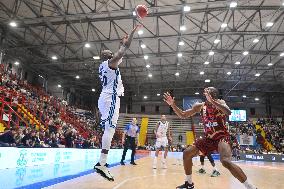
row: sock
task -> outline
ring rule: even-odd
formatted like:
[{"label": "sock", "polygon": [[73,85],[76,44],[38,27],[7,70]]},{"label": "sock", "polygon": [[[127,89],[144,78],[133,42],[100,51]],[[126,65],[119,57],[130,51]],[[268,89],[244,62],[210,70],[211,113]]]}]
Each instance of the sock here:
[{"label": "sock", "polygon": [[106,163],[108,154],[101,153],[99,162],[101,166],[104,166]]},{"label": "sock", "polygon": [[204,165],[201,165],[201,169],[204,169]]},{"label": "sock", "polygon": [[243,183],[246,188],[247,189],[256,189],[256,187],[252,185],[252,184],[247,181],[249,180],[247,180]]},{"label": "sock", "polygon": [[218,170],[215,165],[213,168],[213,171],[218,171]]},{"label": "sock", "polygon": [[186,175],[186,176],[185,180],[190,184],[192,184],[192,175]]}]

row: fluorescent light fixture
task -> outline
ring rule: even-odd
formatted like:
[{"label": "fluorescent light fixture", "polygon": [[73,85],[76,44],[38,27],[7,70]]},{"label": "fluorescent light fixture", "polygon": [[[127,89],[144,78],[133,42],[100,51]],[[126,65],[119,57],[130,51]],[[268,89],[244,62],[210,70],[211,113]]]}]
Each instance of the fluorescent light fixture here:
[{"label": "fluorescent light fixture", "polygon": [[273,65],[273,63],[269,63],[266,65],[271,66]]},{"label": "fluorescent light fixture", "polygon": [[253,41],[253,43],[258,43],[259,41],[258,37],[257,39],[256,37]]},{"label": "fluorescent light fixture", "polygon": [[138,30],[138,35],[141,35],[145,32],[143,30]]},{"label": "fluorescent light fixture", "polygon": [[17,66],[20,64],[17,60],[14,64]]},{"label": "fluorescent light fixture", "polygon": [[100,58],[100,56],[93,56],[94,61],[95,60],[99,60]]},{"label": "fluorescent light fixture", "polygon": [[199,95],[199,92],[195,92],[195,95]]},{"label": "fluorescent light fixture", "polygon": [[280,57],[283,57],[284,56],[284,52],[283,51],[280,55]]},{"label": "fluorescent light fixture", "polygon": [[141,44],[141,48],[144,48],[142,49],[146,48],[146,45],[145,44]]},{"label": "fluorescent light fixture", "polygon": [[177,55],[178,57],[182,57],[182,53],[178,53]]},{"label": "fluorescent light fixture", "polygon": [[245,98],[248,96],[244,95],[241,97]]},{"label": "fluorescent light fixture", "polygon": [[78,75],[74,78],[79,79],[81,77]]},{"label": "fluorescent light fixture", "polygon": [[256,73],[255,76],[258,77],[260,76],[260,73]]},{"label": "fluorescent light fixture", "polygon": [[162,94],[158,93],[157,92],[157,96],[160,96]]},{"label": "fluorescent light fixture", "polygon": [[51,60],[57,60],[58,59],[57,56],[53,55],[51,58],[53,59]]},{"label": "fluorescent light fixture", "polygon": [[266,25],[266,27],[270,27],[274,25],[274,23],[272,22],[267,22]]},{"label": "fluorescent light fixture", "polygon": [[204,71],[202,71],[201,70],[200,75],[204,75]]},{"label": "fluorescent light fixture", "polygon": [[176,71],[175,76],[179,76],[180,74],[181,73],[177,72]]},{"label": "fluorescent light fixture", "polygon": [[259,101],[259,97],[258,99],[256,96],[255,101]]},{"label": "fluorescent light fixture", "polygon": [[87,42],[84,46],[84,47],[89,48],[92,46],[88,43]]},{"label": "fluorescent light fixture", "polygon": [[92,91],[93,92],[97,91],[93,88]]},{"label": "fluorescent light fixture", "polygon": [[241,63],[238,61],[234,63],[237,65],[239,65]]},{"label": "fluorescent light fixture", "polygon": [[249,52],[248,51],[244,51],[243,54],[245,56],[249,54]]},{"label": "fluorescent light fixture", "polygon": [[231,75],[231,72],[227,72],[227,75]]},{"label": "fluorescent light fixture", "polygon": [[186,26],[185,25],[181,25],[180,27],[180,31],[185,31],[186,30]]},{"label": "fluorescent light fixture", "polygon": [[213,50],[212,52],[211,50],[209,53],[210,56],[213,56],[214,54]]},{"label": "fluorescent light fixture", "polygon": [[57,87],[60,88],[62,87],[59,83]]},{"label": "fluorescent light fixture", "polygon": [[230,4],[230,8],[234,8],[237,7],[237,2],[236,1],[232,1]]},{"label": "fluorescent light fixture", "polygon": [[150,68],[150,65],[148,64],[147,63],[146,68]]},{"label": "fluorescent light fixture", "polygon": [[205,61],[204,64],[207,65],[209,64],[209,61]]},{"label": "fluorescent light fixture", "polygon": [[144,55],[144,59],[147,60],[149,58],[148,55]]},{"label": "fluorescent light fixture", "polygon": [[205,82],[206,83],[212,82],[209,80],[211,79],[206,79]]},{"label": "fluorescent light fixture", "polygon": [[152,76],[151,72],[150,74],[149,72],[148,77],[150,77],[151,79]]},{"label": "fluorescent light fixture", "polygon": [[190,6],[187,5],[183,7],[183,11],[185,12],[189,12],[191,10]]},{"label": "fluorescent light fixture", "polygon": [[137,16],[136,11],[134,11],[132,12],[133,16],[136,16],[136,14]]},{"label": "fluorescent light fixture", "polygon": [[149,97],[145,96],[142,98],[146,99]]},{"label": "fluorescent light fixture", "polygon": [[17,23],[14,21],[12,21],[8,24],[12,27],[17,27]]},{"label": "fluorescent light fixture", "polygon": [[214,44],[216,44],[220,42],[220,39],[215,39],[214,42]]},{"label": "fluorescent light fixture", "polygon": [[227,24],[226,23],[222,23],[221,26],[221,28],[226,28],[227,26]]},{"label": "fluorescent light fixture", "polygon": [[179,41],[179,46],[183,46],[185,43],[183,41]]}]

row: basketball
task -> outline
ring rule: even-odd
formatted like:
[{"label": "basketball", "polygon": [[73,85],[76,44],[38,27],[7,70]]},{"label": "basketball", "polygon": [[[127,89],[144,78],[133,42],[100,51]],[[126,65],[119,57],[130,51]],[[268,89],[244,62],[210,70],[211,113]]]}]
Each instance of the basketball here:
[{"label": "basketball", "polygon": [[148,8],[144,5],[137,5],[136,9],[135,10],[137,14],[137,15],[139,18],[143,18],[147,16],[148,12]]}]

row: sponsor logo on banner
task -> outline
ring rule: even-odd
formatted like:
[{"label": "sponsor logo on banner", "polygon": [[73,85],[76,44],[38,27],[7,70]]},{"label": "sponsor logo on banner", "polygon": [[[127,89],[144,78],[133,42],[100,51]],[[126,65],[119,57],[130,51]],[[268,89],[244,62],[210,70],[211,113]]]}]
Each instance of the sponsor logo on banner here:
[{"label": "sponsor logo on banner", "polygon": [[26,166],[28,161],[27,156],[27,150],[26,149],[22,149],[21,151],[20,149],[20,154],[18,159],[17,162],[17,166],[20,167]]}]

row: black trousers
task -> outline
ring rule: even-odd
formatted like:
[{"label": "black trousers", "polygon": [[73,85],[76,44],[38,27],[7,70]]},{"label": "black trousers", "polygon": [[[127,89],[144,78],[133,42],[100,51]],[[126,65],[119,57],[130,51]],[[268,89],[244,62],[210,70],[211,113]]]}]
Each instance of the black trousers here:
[{"label": "black trousers", "polygon": [[131,157],[131,162],[134,162],[134,158],[136,150],[135,137],[126,136],[124,147],[123,153],[121,161],[124,161],[125,159],[126,153],[128,149],[131,149],[132,150]]}]

